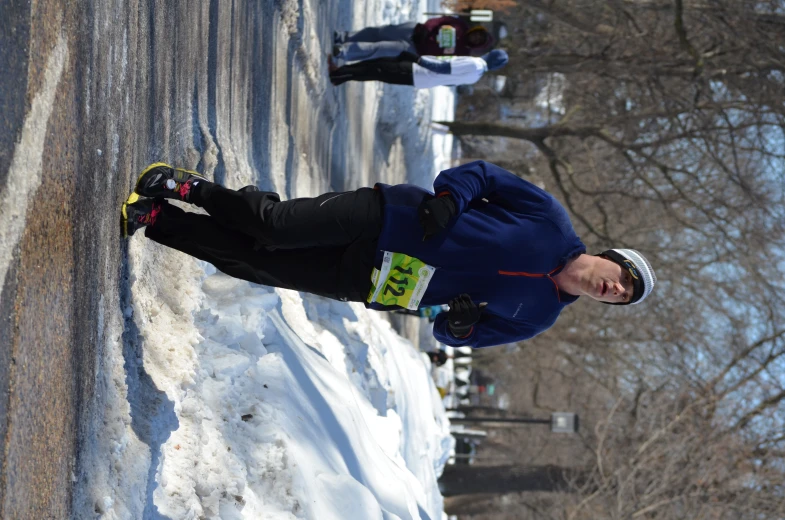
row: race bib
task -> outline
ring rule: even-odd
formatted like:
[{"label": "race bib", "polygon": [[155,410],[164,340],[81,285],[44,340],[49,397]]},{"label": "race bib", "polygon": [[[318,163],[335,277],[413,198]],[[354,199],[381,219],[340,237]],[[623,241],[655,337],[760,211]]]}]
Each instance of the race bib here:
[{"label": "race bib", "polygon": [[451,48],[455,47],[456,43],[456,32],[455,28],[451,26],[446,25],[441,27],[436,37],[436,41],[440,48]]},{"label": "race bib", "polygon": [[381,269],[374,268],[371,275],[372,285],[367,301],[369,303],[375,302],[387,306],[398,306],[413,310],[417,310],[428,285],[434,274],[435,268],[426,264],[418,259],[399,253],[394,253],[385,251]]}]

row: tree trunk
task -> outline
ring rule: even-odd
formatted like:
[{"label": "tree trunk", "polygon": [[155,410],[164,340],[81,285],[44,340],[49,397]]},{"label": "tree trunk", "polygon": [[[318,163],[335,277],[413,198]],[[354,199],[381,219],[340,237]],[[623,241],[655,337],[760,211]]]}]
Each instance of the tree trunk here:
[{"label": "tree trunk", "polygon": [[[506,409],[490,406],[469,406],[459,405],[456,409],[452,409],[463,413],[469,416],[485,417],[484,413],[490,413],[497,414],[494,416],[503,416],[508,413],[508,410]],[[495,164],[499,165],[498,161]]]},{"label": "tree trunk", "polygon": [[517,138],[523,139],[531,141],[544,139],[547,135],[541,129],[523,128],[513,125],[501,123],[469,122],[456,121],[454,122],[440,122],[440,124],[447,126],[452,134],[456,136],[470,135],[483,136],[495,136]]},{"label": "tree trunk", "polygon": [[512,466],[492,466],[448,465],[439,481],[441,491],[444,496],[451,496],[482,493],[501,494],[526,491],[538,491],[561,492],[568,491],[571,487],[583,485],[588,477],[586,470],[549,465],[528,467]]},{"label": "tree trunk", "polygon": [[446,497],[444,501],[444,510],[447,515],[458,515],[462,520],[477,515],[483,518],[487,518],[491,514],[495,513],[497,514],[502,510],[499,503],[497,495],[483,494],[485,495],[461,495],[453,497]]},{"label": "tree trunk", "polygon": [[466,135],[489,136],[495,136],[522,139],[535,143],[541,142],[545,139],[551,137],[571,136],[578,137],[588,137],[600,134],[600,127],[594,126],[579,126],[555,125],[533,128],[504,123],[482,122],[446,121],[437,123],[447,126],[452,134],[458,136]]}]

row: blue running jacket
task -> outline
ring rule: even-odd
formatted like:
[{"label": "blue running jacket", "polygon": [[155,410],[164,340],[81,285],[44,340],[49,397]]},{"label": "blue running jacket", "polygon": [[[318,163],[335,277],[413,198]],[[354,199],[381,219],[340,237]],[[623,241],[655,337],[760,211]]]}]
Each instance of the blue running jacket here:
[{"label": "blue running jacket", "polygon": [[[437,269],[421,301],[420,306],[445,304],[462,293],[468,293],[475,303],[487,302],[479,321],[466,337],[456,338],[449,331],[446,312],[439,314],[434,324],[434,335],[439,342],[454,346],[484,347],[528,339],[551,327],[564,307],[579,298],[561,291],[552,278],[563,268],[567,261],[586,251],[585,246],[577,236],[565,210],[549,193],[499,167],[484,161],[477,161],[440,172],[434,182],[435,194],[449,193],[456,203],[457,214],[450,222],[446,230],[425,241],[417,213],[418,205],[433,193],[413,185],[376,185],[384,199],[384,216],[375,265],[380,268],[384,251],[402,253],[419,259]],[[369,307],[381,310],[392,309],[373,302]]]}]

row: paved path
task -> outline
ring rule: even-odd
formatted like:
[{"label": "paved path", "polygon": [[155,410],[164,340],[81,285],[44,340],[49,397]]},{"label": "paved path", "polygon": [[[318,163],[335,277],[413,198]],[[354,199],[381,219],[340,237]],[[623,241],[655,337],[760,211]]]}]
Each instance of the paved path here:
[{"label": "paved path", "polygon": [[[0,7],[0,138],[0,439],[0,518],[68,518],[71,514],[71,494],[83,477],[79,459],[100,427],[102,352],[109,340],[136,341],[121,310],[128,297],[126,246],[119,237],[118,210],[143,165],[160,159],[212,172],[217,180],[231,185],[245,179],[289,197],[373,181],[394,142],[387,138],[380,147],[373,132],[375,100],[366,100],[367,88],[332,89],[325,79],[324,49],[329,48],[332,27],[350,28],[354,5],[350,0],[248,0],[172,1],[100,0],[81,2],[33,2],[6,0]],[[113,330],[108,324],[125,322],[125,331]],[[403,180],[387,174],[386,182]]]}]

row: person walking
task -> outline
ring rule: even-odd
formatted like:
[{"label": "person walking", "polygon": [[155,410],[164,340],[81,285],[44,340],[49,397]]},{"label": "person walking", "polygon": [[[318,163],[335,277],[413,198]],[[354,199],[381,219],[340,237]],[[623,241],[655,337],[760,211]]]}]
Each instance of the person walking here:
[{"label": "person walking", "polygon": [[356,32],[334,31],[333,57],[347,61],[361,61],[389,57],[395,57],[405,52],[419,55],[442,56],[457,56],[482,55],[494,46],[495,38],[482,26],[471,26],[461,17],[443,16],[430,19],[423,23],[408,22],[400,24],[375,27],[368,27]]},{"label": "person walking", "polygon": [[434,350],[428,351],[426,353],[433,364],[437,366],[441,366],[445,364],[448,359],[453,359],[455,363],[465,365],[471,364],[472,354],[472,348],[463,346],[465,347],[456,347],[451,349],[451,353],[447,353],[445,350],[438,348]]},{"label": "person walking", "polygon": [[[577,236],[563,207],[551,194],[489,162],[477,161],[442,171],[434,180],[434,193],[410,184],[386,185],[283,201],[276,194],[248,187],[235,191],[211,182],[197,173],[156,162],[145,169],[121,211],[121,228],[125,237],[143,229],[147,238],[210,263],[227,275],[265,285],[307,292],[342,301],[363,302],[368,308],[384,310],[446,304],[451,308],[437,315],[433,329],[434,338],[447,345],[481,347],[526,340],[552,327],[562,310],[582,296],[613,305],[641,304],[652,292],[656,279],[651,263],[638,251],[630,249],[610,249],[592,257]],[[210,215],[186,212],[165,200],[176,199],[204,208]]]},{"label": "person walking", "polygon": [[500,69],[508,63],[508,54],[503,50],[496,49],[481,57],[471,57],[465,56],[442,60],[426,56],[418,57],[406,52],[395,58],[382,58],[354,63],[338,67],[330,66],[330,80],[333,85],[340,85],[348,81],[378,81],[393,84],[414,86],[416,88],[431,88],[437,86],[452,86],[476,83],[487,71]]}]

